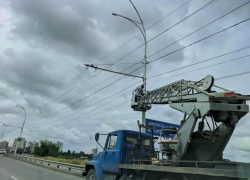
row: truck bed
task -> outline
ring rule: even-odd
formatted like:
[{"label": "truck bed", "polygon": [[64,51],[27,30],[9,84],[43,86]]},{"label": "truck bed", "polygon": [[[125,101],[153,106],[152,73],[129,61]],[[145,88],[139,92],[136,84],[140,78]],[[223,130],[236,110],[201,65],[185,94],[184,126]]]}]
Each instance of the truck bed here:
[{"label": "truck bed", "polygon": [[[158,172],[162,172],[179,174],[200,175],[202,175],[216,177],[240,178],[245,179],[250,178],[250,163],[233,162],[229,162],[219,161],[218,162],[214,161],[182,161],[182,166],[178,165],[178,166],[174,165],[170,162],[165,162],[161,162],[156,165],[136,164],[116,164],[115,167],[122,168],[120,169],[147,171]],[[185,166],[185,163],[190,165],[190,163],[194,163],[194,167],[189,167]]]}]

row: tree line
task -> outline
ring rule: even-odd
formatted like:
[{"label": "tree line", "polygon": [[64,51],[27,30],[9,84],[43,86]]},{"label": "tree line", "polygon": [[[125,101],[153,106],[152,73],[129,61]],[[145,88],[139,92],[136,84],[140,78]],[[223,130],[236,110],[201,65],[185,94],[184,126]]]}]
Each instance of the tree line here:
[{"label": "tree line", "polygon": [[[35,147],[33,154],[36,156],[42,156],[40,157],[48,156],[57,157],[59,158],[72,159],[84,157],[87,157],[88,159],[92,159],[93,155],[91,154],[86,154],[82,151],[81,151],[78,153],[74,151],[70,152],[72,151],[69,150],[65,152],[59,151],[59,147],[54,144],[50,144],[42,143],[41,144],[40,148],[39,146]],[[29,147],[27,148],[26,149],[26,153],[29,154],[31,153],[31,151]],[[21,153],[24,151],[20,148],[18,148],[17,151],[17,153]]]}]

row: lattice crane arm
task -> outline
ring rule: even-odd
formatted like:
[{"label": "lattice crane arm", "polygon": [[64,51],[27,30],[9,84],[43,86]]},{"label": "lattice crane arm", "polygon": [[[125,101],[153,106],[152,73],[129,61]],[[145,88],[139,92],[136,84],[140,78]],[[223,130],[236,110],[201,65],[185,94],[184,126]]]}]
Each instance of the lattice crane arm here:
[{"label": "lattice crane arm", "polygon": [[[153,90],[146,93],[146,94],[139,98],[138,102],[134,103],[132,97],[132,103],[131,107],[135,110],[139,111],[143,109],[143,108],[150,109],[152,104],[168,104],[188,102],[214,101],[218,100],[227,101],[233,101],[231,102],[242,100],[250,100],[250,96],[245,96],[229,90],[225,88],[214,85],[214,80],[213,76],[209,75],[203,79],[199,81],[189,81],[183,79],[175,82]],[[212,91],[212,87],[222,90],[221,92]]]}]

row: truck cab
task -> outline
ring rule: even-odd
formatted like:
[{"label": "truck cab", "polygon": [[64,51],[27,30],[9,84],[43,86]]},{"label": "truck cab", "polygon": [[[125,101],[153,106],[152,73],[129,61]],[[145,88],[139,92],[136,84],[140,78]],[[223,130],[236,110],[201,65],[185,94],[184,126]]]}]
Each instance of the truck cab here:
[{"label": "truck cab", "polygon": [[[143,157],[144,160],[150,160],[152,156],[154,149],[154,145],[152,136],[150,134],[142,133],[136,131],[126,130],[117,130],[107,134],[106,142],[102,152],[96,153],[91,161],[87,161],[85,167],[85,172],[87,175],[87,180],[116,179],[122,176],[122,169],[115,167],[115,164],[128,164],[132,163],[135,164],[138,160],[137,156]],[[98,132],[95,137],[97,143],[101,146],[98,142],[99,138]]]}]

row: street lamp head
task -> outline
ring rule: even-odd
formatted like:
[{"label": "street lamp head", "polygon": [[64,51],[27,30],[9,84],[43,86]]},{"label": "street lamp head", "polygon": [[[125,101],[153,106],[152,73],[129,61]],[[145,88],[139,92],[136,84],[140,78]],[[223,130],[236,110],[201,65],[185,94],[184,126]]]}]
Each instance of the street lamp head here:
[{"label": "street lamp head", "polygon": [[116,13],[112,13],[113,16],[117,16],[117,14]]}]

